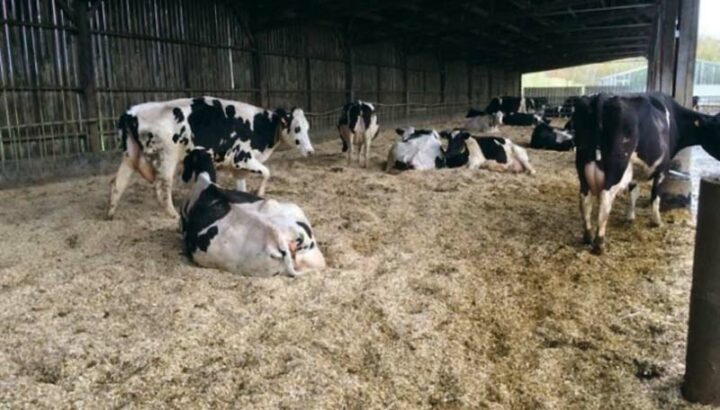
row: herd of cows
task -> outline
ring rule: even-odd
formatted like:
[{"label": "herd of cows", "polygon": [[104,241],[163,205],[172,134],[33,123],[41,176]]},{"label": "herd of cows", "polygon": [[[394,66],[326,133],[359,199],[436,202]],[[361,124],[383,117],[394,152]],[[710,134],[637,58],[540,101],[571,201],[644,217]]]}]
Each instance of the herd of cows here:
[{"label": "herd of cows", "polygon": [[[268,110],[245,103],[210,97],[138,104],[128,109],[119,120],[118,127],[124,150],[120,168],[111,182],[108,218],[114,217],[120,199],[135,171],[154,185],[158,200],[170,216],[179,217],[186,251],[197,264],[252,276],[291,275],[325,268],[325,263],[308,218],[297,204],[262,198],[271,172],[264,164],[280,143],[295,146],[304,157],[314,152],[309,135],[310,124],[300,108]],[[634,219],[639,182],[651,182],[652,216],[655,226],[660,224],[658,187],[669,171],[671,158],[683,148],[698,145],[720,160],[720,115],[710,116],[682,107],[667,95],[652,93],[623,96],[601,94],[576,98],[570,120],[563,129],[553,127],[532,99],[513,97],[495,97],[484,111],[470,109],[462,127],[438,132],[432,129],[397,128],[398,138],[389,150],[386,170],[423,170],[464,167],[502,172],[523,172],[534,175],[526,149],[499,135],[498,125],[534,125],[530,147],[536,149],[575,150],[580,189],[580,204],[584,241],[597,253],[603,253],[607,223],[614,198],[626,189],[630,197],[627,219]],[[358,161],[367,168],[371,152],[371,143],[380,130],[374,105],[358,100],[343,107],[337,126],[349,165],[356,150]],[[179,216],[172,201],[172,188],[177,167],[182,162],[182,180],[194,184]],[[237,178],[236,189],[221,188],[216,181],[216,169],[230,169]],[[257,173],[262,179],[256,195],[246,192],[245,175]],[[591,220],[593,196],[600,204],[595,232]]]}]

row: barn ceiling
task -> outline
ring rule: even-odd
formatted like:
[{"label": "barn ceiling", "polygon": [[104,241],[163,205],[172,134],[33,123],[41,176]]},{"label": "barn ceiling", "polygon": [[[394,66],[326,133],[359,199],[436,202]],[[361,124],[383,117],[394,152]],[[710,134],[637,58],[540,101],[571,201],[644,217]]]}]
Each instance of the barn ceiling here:
[{"label": "barn ceiling", "polygon": [[347,34],[352,44],[367,44],[393,40],[410,52],[432,52],[449,59],[463,59],[479,64],[490,64],[529,72],[628,57],[646,56],[658,7],[656,0],[391,0],[365,0],[359,1],[317,0],[295,1],[264,0],[260,1],[239,1],[234,4],[250,14],[250,21],[255,32],[291,25],[317,25],[328,26]]}]

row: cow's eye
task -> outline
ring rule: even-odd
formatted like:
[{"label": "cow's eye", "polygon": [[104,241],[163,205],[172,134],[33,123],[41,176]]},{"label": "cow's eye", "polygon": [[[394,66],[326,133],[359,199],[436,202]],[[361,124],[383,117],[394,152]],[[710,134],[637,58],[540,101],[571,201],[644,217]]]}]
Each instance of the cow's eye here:
[{"label": "cow's eye", "polygon": [[295,133],[299,133],[301,130],[302,129],[298,126],[296,127],[295,127],[294,131]]}]

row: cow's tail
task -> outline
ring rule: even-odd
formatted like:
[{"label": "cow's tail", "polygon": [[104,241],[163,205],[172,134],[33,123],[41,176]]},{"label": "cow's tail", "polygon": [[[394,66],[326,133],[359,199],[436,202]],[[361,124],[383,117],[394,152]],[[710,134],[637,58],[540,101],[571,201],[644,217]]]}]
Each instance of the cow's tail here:
[{"label": "cow's tail", "polygon": [[142,145],[139,136],[139,127],[137,117],[125,112],[120,118],[118,122],[118,130],[121,141],[121,145],[125,154],[126,159],[134,169],[140,173],[143,178],[152,183],[155,178],[155,173],[152,167],[142,154]]},{"label": "cow's tail", "polygon": [[531,175],[535,175],[536,173],[535,169],[531,166],[527,152],[524,148],[517,145],[513,143],[511,147],[513,152],[514,156],[522,166],[525,172]]}]

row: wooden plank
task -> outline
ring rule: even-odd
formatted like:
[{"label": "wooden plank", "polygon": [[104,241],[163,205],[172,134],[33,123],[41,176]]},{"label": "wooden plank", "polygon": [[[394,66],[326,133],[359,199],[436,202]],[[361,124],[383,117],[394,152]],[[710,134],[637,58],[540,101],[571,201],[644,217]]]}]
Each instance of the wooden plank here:
[{"label": "wooden plank", "polygon": [[675,85],[674,96],[679,103],[689,108],[692,108],[692,100],[698,36],[699,16],[699,0],[682,0],[681,5],[679,23],[679,33],[677,57],[677,71],[675,75]]}]

